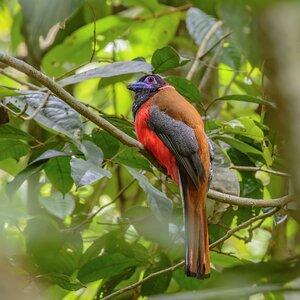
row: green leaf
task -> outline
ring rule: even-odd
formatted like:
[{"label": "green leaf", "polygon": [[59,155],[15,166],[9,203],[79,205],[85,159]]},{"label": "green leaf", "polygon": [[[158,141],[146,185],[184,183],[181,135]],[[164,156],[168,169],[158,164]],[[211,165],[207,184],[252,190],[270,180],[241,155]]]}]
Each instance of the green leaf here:
[{"label": "green leaf", "polygon": [[163,193],[154,187],[148,180],[145,176],[133,169],[127,167],[127,169],[132,176],[137,180],[140,186],[144,191],[146,193],[150,208],[154,214],[159,220],[163,220],[164,221],[168,219],[172,213],[173,205],[172,201]]},{"label": "green leaf", "polygon": [[[146,239],[160,244],[164,246],[168,245],[170,241],[168,229],[168,220],[161,220],[156,217],[150,208],[146,207],[138,206],[133,206],[125,211],[124,217],[128,218],[130,222],[138,233],[138,234],[142,236]],[[156,233],[159,232],[159,234]]]},{"label": "green leaf", "polygon": [[49,197],[45,197],[39,196],[39,201],[44,208],[50,213],[58,218],[64,220],[67,216],[71,215],[75,208],[75,202],[72,196],[69,194],[64,195],[64,196],[60,193],[54,193]]},{"label": "green leaf", "polygon": [[112,176],[110,172],[94,164],[90,161],[88,161],[81,159],[76,158],[72,158],[70,162],[71,168],[71,174],[74,181],[77,187],[79,187],[96,182],[97,181],[106,176],[106,177],[111,178],[111,175]]},{"label": "green leaf", "polygon": [[6,189],[7,195],[11,198],[20,187],[23,183],[26,180],[31,176],[43,169],[44,165],[42,164],[36,164],[32,165],[29,165],[19,173],[17,175],[12,181],[7,184]]},{"label": "green leaf", "polygon": [[[195,8],[190,8],[187,13],[186,20],[187,30],[188,28],[189,33],[194,39],[196,44],[199,45],[201,44],[204,38],[209,31],[216,23],[216,19],[208,15],[199,9]],[[224,29],[220,28],[219,28],[209,40],[207,44],[207,48],[203,50],[207,50],[217,42],[221,37],[225,35]]]},{"label": "green leaf", "polygon": [[58,285],[64,289],[71,291],[75,291],[85,287],[83,284],[76,279],[72,279],[71,277],[60,273],[55,273],[54,272],[44,275],[41,276],[45,278],[46,278],[52,282],[53,283]]},{"label": "green leaf", "polygon": [[103,130],[99,130],[101,131],[97,131],[93,132],[92,137],[93,142],[99,147],[101,148],[103,152],[106,159],[109,159],[116,155],[120,147],[120,144],[118,140],[109,133]]},{"label": "green leaf", "polygon": [[53,0],[49,2],[42,0],[20,0],[24,22],[23,23],[27,40],[31,50],[34,54],[37,59],[39,59],[41,55],[41,51],[39,47],[39,42],[40,36],[46,37],[49,31],[54,25],[58,23],[62,23],[77,9],[82,5],[83,1],[81,0],[66,0],[62,1],[58,0]]},{"label": "green leaf", "polygon": [[1,139],[0,148],[0,160],[3,160],[9,158],[13,158],[17,160],[21,157],[25,155],[30,151],[30,147],[26,144],[18,140],[6,139]]},{"label": "green leaf", "polygon": [[264,100],[260,98],[248,95],[239,95],[236,94],[232,95],[227,95],[216,99],[214,100],[238,101],[254,103],[267,105],[271,105],[272,107],[276,108],[276,105],[272,102]]},{"label": "green leaf", "polygon": [[65,194],[70,191],[73,185],[73,180],[71,176],[71,170],[70,163],[71,157],[61,156],[51,158],[46,164],[45,167],[45,172],[48,178],[56,189],[60,191],[61,193]]},{"label": "green leaf", "polygon": [[255,123],[251,118],[247,117],[241,117],[227,122],[223,122],[223,132],[225,133],[242,135],[250,138],[260,143],[261,143],[264,137],[264,133],[263,132]]},{"label": "green leaf", "polygon": [[124,61],[122,62],[115,62],[86,71],[79,73],[64,79],[59,82],[60,86],[64,86],[80,82],[94,78],[102,78],[135,73],[150,73],[152,70],[152,66],[146,62],[140,61]]},{"label": "green leaf", "polygon": [[263,157],[263,153],[257,149],[250,145],[246,143],[236,139],[232,138],[228,136],[218,136],[217,138],[228,144],[234,148],[247,155],[251,157],[251,155],[262,157]]},{"label": "green leaf", "polygon": [[211,251],[210,254],[211,260],[213,264],[221,267],[226,268],[236,266],[244,264],[243,263],[240,259],[232,255],[228,254]]},{"label": "green leaf", "polygon": [[92,55],[93,51],[94,29],[94,24],[96,27],[96,32],[97,40],[102,42],[97,42],[97,48],[102,49],[109,43],[124,33],[129,28],[133,21],[129,18],[116,15],[111,15],[97,20],[95,24],[92,22],[80,28],[65,38],[63,42],[49,51],[47,53],[43,58],[42,65],[43,70],[50,76],[58,76],[84,63],[88,63]]},{"label": "green leaf", "polygon": [[162,73],[171,69],[184,65],[190,61],[189,59],[182,58],[176,51],[175,49],[169,46],[168,46],[156,50],[153,55],[151,61],[151,63],[154,68],[153,74],[154,73]]},{"label": "green leaf", "polygon": [[[175,280],[182,289],[189,290],[198,290],[202,288],[202,281],[196,278],[188,277],[185,275],[184,270],[185,269],[181,268],[172,273]],[[211,251],[210,253],[212,253]]]},{"label": "green leaf", "polygon": [[174,86],[177,91],[184,97],[188,100],[195,103],[199,103],[201,96],[199,91],[196,85],[191,81],[179,76],[168,76],[165,80],[173,86]]},{"label": "green leaf", "polygon": [[5,124],[0,126],[0,139],[6,138],[13,139],[18,139],[26,141],[31,141],[35,139],[29,134],[23,131],[9,125],[8,125]]},{"label": "green leaf", "polygon": [[[35,120],[50,131],[56,133],[60,133],[72,139],[81,132],[82,127],[82,123],[77,112],[64,102],[60,99],[54,96],[50,96],[45,106],[34,116],[34,120]],[[14,105],[18,109],[22,110],[27,103],[28,106],[25,112],[29,115],[32,115],[36,110],[45,98],[46,94],[42,92],[30,91],[22,91],[23,96],[19,96],[9,97],[5,99],[5,104],[10,104]]]},{"label": "green leaf", "polygon": [[63,274],[70,276],[78,269],[79,262],[82,252],[83,245],[81,236],[80,236],[79,232],[65,232],[60,230],[56,222],[52,218],[44,216],[35,217],[29,220],[25,229],[26,245],[27,253],[33,257],[34,261],[42,272],[50,273],[53,272]]},{"label": "green leaf", "polygon": [[114,253],[116,254],[104,255],[91,260],[85,264],[80,268],[77,276],[80,281],[85,284],[94,281],[104,278],[106,278],[117,275],[125,270],[138,264],[134,259],[131,259],[119,253]]},{"label": "green leaf", "polygon": [[11,96],[19,95],[21,94],[14,89],[9,87],[8,87],[0,85],[0,99],[2,99],[6,97]]},{"label": "green leaf", "polygon": [[230,37],[228,39],[229,43],[225,43],[221,52],[221,54],[219,60],[220,62],[225,64],[234,69],[237,70],[241,67],[242,59],[242,51],[239,46],[235,41],[235,40]]},{"label": "green leaf", "polygon": [[123,165],[141,170],[141,169],[144,170],[152,172],[149,161],[144,158],[139,152],[139,151],[134,148],[126,147],[128,146],[123,146],[120,151],[121,153],[114,160],[115,162]]},{"label": "green leaf", "polygon": [[[172,273],[168,271],[168,273],[163,274],[147,281],[142,284],[141,289],[141,293],[146,296],[164,293],[168,288],[169,285],[172,277]],[[152,273],[168,268],[171,264],[170,260],[169,259],[166,255],[162,254],[161,254],[158,261],[156,257],[156,261],[155,265],[150,267],[145,270],[144,277],[148,276]]]},{"label": "green leaf", "polygon": [[172,14],[149,19],[142,22],[137,22],[133,23],[131,27],[128,35],[128,39],[130,43],[131,47],[131,55],[134,57],[146,57],[151,55],[159,48],[166,46],[171,42],[175,35],[180,21],[181,14],[179,11],[178,13],[172,13]]},{"label": "green leaf", "polygon": [[88,140],[83,140],[81,145],[80,148],[81,152],[85,155],[86,160],[92,164],[99,166],[103,161],[103,153],[101,149],[95,144],[92,142]]},{"label": "green leaf", "polygon": [[67,156],[71,156],[72,154],[70,153],[54,150],[51,149],[46,151],[40,155],[32,161],[31,160],[30,164],[33,164],[37,162],[50,159],[56,157]]}]

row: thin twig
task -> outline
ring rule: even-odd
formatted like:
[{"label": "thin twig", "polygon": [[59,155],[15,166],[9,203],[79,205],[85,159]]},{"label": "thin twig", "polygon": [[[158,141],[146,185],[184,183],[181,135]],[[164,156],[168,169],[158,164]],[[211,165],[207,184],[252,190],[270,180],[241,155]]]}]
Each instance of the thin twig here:
[{"label": "thin twig", "polygon": [[276,175],[284,177],[290,177],[291,175],[287,173],[279,171],[267,169],[261,167],[247,166],[232,166],[229,168],[241,171],[260,171]]},{"label": "thin twig", "polygon": [[[207,68],[205,71],[203,76],[198,87],[200,91],[206,86],[211,74],[212,70],[211,68]],[[224,44],[224,41],[222,41],[218,46],[209,64],[212,65],[214,65],[215,64],[217,59],[221,52]]]},{"label": "thin twig", "polygon": [[171,7],[167,10],[157,13],[151,14],[153,15],[143,16],[138,16],[132,19],[139,21],[145,21],[150,19],[157,18],[171,14],[182,11],[185,11],[192,7],[192,5],[190,4],[186,4],[178,7]]},{"label": "thin twig", "polygon": [[[26,117],[22,117],[20,116],[22,119],[26,121],[31,120],[37,115],[46,104],[51,94],[51,93],[48,89],[48,91],[45,95],[43,100],[42,101],[39,105],[30,116]],[[26,109],[24,112],[25,113]]]},{"label": "thin twig", "polygon": [[28,87],[32,90],[38,90],[41,89],[37,86],[33,84],[28,82],[24,82],[20,80],[17,78],[16,78],[3,70],[0,70],[0,74],[1,74],[7,77],[20,84]]},{"label": "thin twig", "polygon": [[90,62],[92,62],[94,58],[96,51],[96,44],[97,40],[96,29],[96,17],[93,7],[87,2],[86,2],[90,9],[91,9],[93,16],[93,49],[91,57],[89,61]]},{"label": "thin twig", "polygon": [[199,65],[199,61],[200,57],[202,57],[205,52],[207,45],[210,39],[217,31],[222,25],[224,23],[221,21],[217,21],[206,34],[203,39],[199,47],[198,51],[196,55],[196,58],[193,64],[186,77],[189,80],[191,80]]},{"label": "thin twig", "polygon": [[61,230],[63,231],[73,231],[79,229],[83,226],[88,223],[98,214],[105,208],[111,205],[116,202],[121,195],[137,180],[133,179],[125,186],[124,186],[114,198],[112,201],[98,208],[95,212],[91,214],[83,221],[79,224],[73,227],[68,228],[66,229]]},{"label": "thin twig", "polygon": [[[152,279],[167,273],[172,272],[185,265],[185,261],[182,261],[172,266],[154,273],[152,273],[141,280],[133,284],[119,290],[113,293],[102,298],[100,299],[102,300],[106,300],[111,299],[130,290],[134,289],[146,282]],[[264,219],[275,214],[280,208],[275,208],[270,211],[266,213],[254,217],[242,223],[234,228],[230,230],[221,238],[214,242],[210,245],[210,249],[211,249],[217,246],[223,242],[228,239],[238,231],[251,225],[252,223],[262,219]]]}]

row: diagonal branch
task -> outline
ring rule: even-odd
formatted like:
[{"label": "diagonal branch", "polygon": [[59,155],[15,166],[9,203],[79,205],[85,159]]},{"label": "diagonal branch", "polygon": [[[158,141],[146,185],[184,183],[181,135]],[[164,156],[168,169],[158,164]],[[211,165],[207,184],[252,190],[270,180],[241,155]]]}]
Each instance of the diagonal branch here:
[{"label": "diagonal branch", "polygon": [[[106,300],[111,299],[130,290],[134,289],[140,286],[144,283],[152,279],[167,273],[172,272],[185,265],[185,261],[182,261],[168,268],[159,271],[154,273],[152,273],[141,280],[133,284],[119,290],[113,293],[102,298],[101,300]],[[281,209],[277,207],[278,208],[274,208],[268,212],[254,217],[242,223],[234,228],[229,230],[223,237],[214,242],[210,245],[210,249],[211,249],[217,246],[232,236],[238,231],[247,227],[253,223],[259,220],[263,220],[273,215],[278,211]]]},{"label": "diagonal branch", "polygon": [[208,43],[210,39],[217,31],[223,24],[223,22],[221,21],[217,21],[206,34],[203,39],[199,47],[197,54],[196,53],[196,58],[193,64],[186,77],[189,80],[191,80],[199,65],[199,60],[203,55],[204,54]]}]

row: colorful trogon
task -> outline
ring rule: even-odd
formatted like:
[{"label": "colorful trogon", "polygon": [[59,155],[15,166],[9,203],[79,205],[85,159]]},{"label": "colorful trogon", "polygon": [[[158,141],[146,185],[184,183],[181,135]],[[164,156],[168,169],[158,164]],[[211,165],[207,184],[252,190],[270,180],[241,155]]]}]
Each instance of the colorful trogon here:
[{"label": "colorful trogon", "polygon": [[206,195],[212,177],[211,162],[213,158],[213,150],[204,130],[203,122],[197,110],[176,91],[174,87],[165,82],[159,75],[148,74],[142,77],[136,82],[129,84],[128,88],[136,93],[132,109],[137,138],[145,147],[167,171],[168,175],[179,185],[183,201],[185,225],[186,255],[186,275],[203,279],[209,277],[210,271],[209,245],[206,214]]}]

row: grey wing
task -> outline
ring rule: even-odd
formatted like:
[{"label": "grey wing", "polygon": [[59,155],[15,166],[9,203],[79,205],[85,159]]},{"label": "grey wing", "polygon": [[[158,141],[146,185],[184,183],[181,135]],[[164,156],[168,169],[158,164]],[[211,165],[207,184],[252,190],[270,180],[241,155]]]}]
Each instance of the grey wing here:
[{"label": "grey wing", "polygon": [[204,180],[206,175],[204,168],[198,154],[198,144],[193,129],[184,123],[176,120],[160,110],[157,106],[153,105],[150,109],[150,117],[148,125],[150,129],[154,131],[174,155],[176,158],[178,164],[183,168],[194,184],[197,188],[199,185],[199,177]]}]

